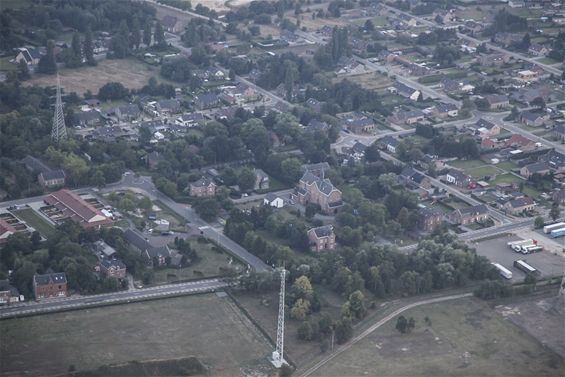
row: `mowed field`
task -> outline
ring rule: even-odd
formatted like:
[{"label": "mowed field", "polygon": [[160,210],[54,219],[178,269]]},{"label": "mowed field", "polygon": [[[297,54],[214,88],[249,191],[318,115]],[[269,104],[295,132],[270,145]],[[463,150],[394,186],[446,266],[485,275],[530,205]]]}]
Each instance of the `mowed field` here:
[{"label": "mowed field", "polygon": [[103,365],[122,363],[130,361],[159,360],[195,356],[209,368],[209,376],[236,376],[247,375],[268,376],[274,373],[266,357],[272,347],[251,322],[241,312],[229,297],[218,297],[214,294],[206,294],[85,310],[0,321],[0,376],[34,376],[66,373],[72,364],[77,370],[91,370]]},{"label": "mowed field", "polygon": [[[94,94],[98,93],[98,89],[108,82],[119,82],[129,89],[138,89],[146,85],[150,77],[154,77],[160,81],[166,81],[159,78],[159,68],[151,66],[135,59],[118,59],[110,60],[106,59],[99,62],[97,66],[91,67],[83,67],[75,69],[61,69],[59,73],[61,84],[66,93],[75,92],[82,96],[88,89]],[[56,75],[35,75],[32,79],[24,83],[24,85],[56,86]]]},{"label": "mowed field", "polygon": [[[472,298],[422,306],[403,313],[406,318],[415,317],[416,329],[411,334],[401,334],[395,329],[396,319],[392,320],[316,371],[312,376],[420,376],[431,377],[478,376],[523,377],[564,376],[565,366],[561,357],[546,349],[535,339],[491,309],[485,302]],[[425,322],[426,316],[432,321],[429,327]]]}]

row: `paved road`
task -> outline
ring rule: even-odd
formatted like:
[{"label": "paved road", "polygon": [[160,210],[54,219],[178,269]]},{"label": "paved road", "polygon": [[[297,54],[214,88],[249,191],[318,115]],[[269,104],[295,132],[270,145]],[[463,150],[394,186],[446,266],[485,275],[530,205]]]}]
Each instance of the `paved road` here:
[{"label": "paved road", "polygon": [[201,219],[190,206],[175,202],[167,196],[156,189],[150,177],[136,177],[134,174],[126,173],[121,181],[117,183],[109,185],[98,191],[103,193],[118,190],[131,190],[146,195],[152,200],[159,200],[180,216],[186,220],[193,226],[198,227],[203,233],[207,237],[215,241],[229,252],[242,260],[257,272],[265,272],[271,268],[258,258],[214,228],[208,223]]},{"label": "paved road", "polygon": [[347,351],[354,345],[365,338],[391,320],[402,313],[410,309],[424,305],[459,299],[472,296],[472,293],[462,293],[464,294],[453,295],[428,299],[412,303],[398,309],[384,317],[357,336],[345,344],[340,347],[334,352],[302,373],[300,377],[308,377],[329,362],[341,354]]},{"label": "paved road", "polygon": [[85,296],[81,296],[75,295],[68,297],[57,299],[49,299],[37,302],[33,301],[1,307],[0,310],[0,319],[10,318],[25,315],[35,315],[67,310],[97,306],[107,304],[129,303],[130,302],[170,296],[208,292],[227,287],[230,284],[220,279],[207,279],[197,281],[153,287],[136,290],[130,290],[104,294]]}]

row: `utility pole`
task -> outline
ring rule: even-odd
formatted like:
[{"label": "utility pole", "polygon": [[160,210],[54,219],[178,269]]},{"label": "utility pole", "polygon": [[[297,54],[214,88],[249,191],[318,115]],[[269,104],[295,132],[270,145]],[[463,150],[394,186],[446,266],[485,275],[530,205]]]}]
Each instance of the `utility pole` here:
[{"label": "utility pole", "polygon": [[272,353],[271,360],[272,364],[277,368],[281,368],[283,364],[286,364],[284,357],[284,318],[285,296],[285,281],[286,271],[283,266],[280,270],[281,281],[280,290],[279,300],[278,323],[277,331],[276,350]]},{"label": "utility pole", "polygon": [[63,104],[61,95],[61,91],[60,80],[57,72],[57,78],[56,101],[53,122],[51,134],[52,142],[57,145],[66,140],[67,136],[67,132],[65,124],[63,108]]}]

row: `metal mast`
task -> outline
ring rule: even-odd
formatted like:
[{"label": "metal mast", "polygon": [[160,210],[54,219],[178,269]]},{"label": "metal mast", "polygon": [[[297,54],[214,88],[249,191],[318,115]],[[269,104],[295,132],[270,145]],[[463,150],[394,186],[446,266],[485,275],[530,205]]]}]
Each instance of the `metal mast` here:
[{"label": "metal mast", "polygon": [[284,267],[280,269],[281,281],[279,301],[278,323],[277,332],[276,350],[272,354],[272,364],[277,368],[281,368],[284,363],[285,365],[284,356],[284,318],[285,296],[285,279],[286,271]]},{"label": "metal mast", "polygon": [[63,110],[63,104],[61,96],[60,78],[57,72],[57,80],[56,101],[51,136],[52,140],[55,144],[59,144],[67,138],[67,133],[65,125],[64,115]]}]

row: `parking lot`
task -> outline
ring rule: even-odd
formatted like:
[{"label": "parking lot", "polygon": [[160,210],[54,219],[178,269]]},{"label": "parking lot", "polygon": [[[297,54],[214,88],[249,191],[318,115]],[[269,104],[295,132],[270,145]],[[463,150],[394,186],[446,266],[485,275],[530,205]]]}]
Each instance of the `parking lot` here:
[{"label": "parking lot", "polygon": [[[550,276],[561,276],[563,272],[564,268],[565,259],[560,251],[555,250],[555,241],[548,238],[541,232],[520,232],[520,236],[516,235],[504,236],[497,238],[473,243],[472,246],[476,248],[478,254],[485,256],[492,262],[500,264],[511,271],[513,275],[511,282],[519,282],[523,281],[525,277],[525,273],[513,266],[514,261],[520,259],[524,260],[533,267],[540,271],[542,278]],[[543,246],[544,250],[540,252],[526,255],[514,252],[506,243],[529,238],[536,239],[539,245]],[[562,237],[561,242],[565,241]]]}]

